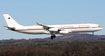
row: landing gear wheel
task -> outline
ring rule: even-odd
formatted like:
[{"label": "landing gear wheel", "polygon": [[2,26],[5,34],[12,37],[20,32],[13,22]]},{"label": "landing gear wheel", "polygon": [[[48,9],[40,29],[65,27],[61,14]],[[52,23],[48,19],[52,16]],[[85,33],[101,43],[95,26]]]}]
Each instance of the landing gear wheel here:
[{"label": "landing gear wheel", "polygon": [[51,39],[52,39],[56,37],[55,35],[51,35]]},{"label": "landing gear wheel", "polygon": [[53,38],[56,38],[55,34],[54,36],[53,34]]},{"label": "landing gear wheel", "polygon": [[53,39],[53,36],[51,36],[51,39]]}]

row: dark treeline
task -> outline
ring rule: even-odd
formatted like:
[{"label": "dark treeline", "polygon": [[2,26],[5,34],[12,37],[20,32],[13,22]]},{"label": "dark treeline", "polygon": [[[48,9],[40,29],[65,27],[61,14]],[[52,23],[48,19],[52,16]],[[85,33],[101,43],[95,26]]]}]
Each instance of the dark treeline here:
[{"label": "dark treeline", "polygon": [[105,56],[105,42],[55,42],[57,43],[53,43],[47,44],[48,43],[44,44],[37,45],[33,44],[23,45],[22,44],[12,45],[0,46],[0,56]]},{"label": "dark treeline", "polygon": [[60,36],[52,40],[50,38],[40,39],[16,39],[18,40],[14,39],[4,40],[0,40],[0,56],[105,56],[105,35],[94,35],[94,36],[87,34],[71,34],[68,36],[64,37]]}]

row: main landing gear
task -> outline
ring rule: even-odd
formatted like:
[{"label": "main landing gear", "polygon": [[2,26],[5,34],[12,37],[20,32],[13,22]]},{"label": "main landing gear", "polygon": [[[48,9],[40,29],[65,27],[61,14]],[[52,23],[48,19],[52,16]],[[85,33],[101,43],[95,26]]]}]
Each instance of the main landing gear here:
[{"label": "main landing gear", "polygon": [[55,34],[53,34],[52,36],[51,34],[51,39],[56,38]]}]

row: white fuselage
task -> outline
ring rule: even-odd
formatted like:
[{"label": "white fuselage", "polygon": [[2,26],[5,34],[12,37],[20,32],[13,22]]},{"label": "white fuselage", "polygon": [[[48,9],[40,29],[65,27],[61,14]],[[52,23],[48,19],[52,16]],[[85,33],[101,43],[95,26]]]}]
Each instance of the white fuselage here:
[{"label": "white fuselage", "polygon": [[[68,31],[70,33],[75,33],[88,32],[93,32],[98,31],[102,29],[103,29],[103,27],[96,24],[66,24],[64,25],[47,25],[47,26],[59,29],[62,31]],[[23,26],[21,27],[16,27],[16,30],[14,31],[18,32],[30,34],[49,34],[51,33],[47,30],[46,30],[41,26]],[[62,33],[60,33],[55,31],[55,34],[64,34]],[[63,33],[65,34],[65,32]],[[53,32],[54,32],[54,31],[53,30]]]}]

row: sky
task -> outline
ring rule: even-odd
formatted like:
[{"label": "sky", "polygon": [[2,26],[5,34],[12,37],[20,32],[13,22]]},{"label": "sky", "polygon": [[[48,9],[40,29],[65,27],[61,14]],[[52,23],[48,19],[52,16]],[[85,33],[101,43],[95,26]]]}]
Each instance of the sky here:
[{"label": "sky", "polygon": [[[89,23],[93,23],[98,24],[104,27],[105,25],[105,0],[0,0],[0,34],[1,32],[0,37],[0,39],[4,40],[5,39],[26,39],[41,38],[45,38],[51,36],[49,35],[31,35],[19,33],[7,30],[4,27],[2,27],[7,25],[4,19],[3,14],[8,14],[14,18],[19,24],[26,26],[30,25],[30,26],[32,25],[36,25],[36,22],[39,22],[46,25],[57,24],[72,24]],[[102,30],[95,33],[97,35],[105,35],[105,29]]]}]

